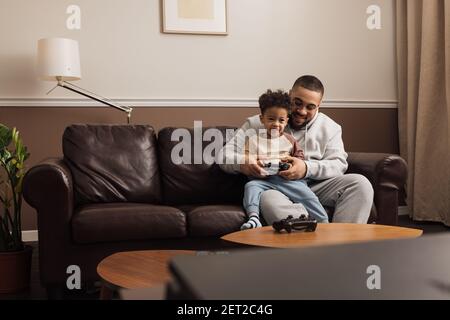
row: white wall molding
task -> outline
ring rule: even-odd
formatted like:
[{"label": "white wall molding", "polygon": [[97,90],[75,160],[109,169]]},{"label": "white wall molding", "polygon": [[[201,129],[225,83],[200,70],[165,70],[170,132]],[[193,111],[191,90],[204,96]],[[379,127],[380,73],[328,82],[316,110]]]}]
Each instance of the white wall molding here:
[{"label": "white wall molding", "polygon": [[[135,107],[228,107],[233,108],[254,107],[258,107],[258,103],[256,99],[178,99],[153,98],[148,98],[144,99],[112,99],[119,104]],[[60,98],[0,98],[0,107],[102,107],[103,105],[92,100],[88,99]],[[327,100],[322,103],[322,108],[339,109],[339,108],[362,109],[397,109],[397,101],[358,100]]]},{"label": "white wall molding", "polygon": [[38,230],[30,230],[28,231],[22,231],[22,240],[25,242],[37,242],[38,240]]},{"label": "white wall molding", "polygon": [[355,100],[324,100],[321,107],[324,108],[339,109],[339,108],[362,109],[398,109],[398,101],[392,101],[360,100],[361,101]]}]

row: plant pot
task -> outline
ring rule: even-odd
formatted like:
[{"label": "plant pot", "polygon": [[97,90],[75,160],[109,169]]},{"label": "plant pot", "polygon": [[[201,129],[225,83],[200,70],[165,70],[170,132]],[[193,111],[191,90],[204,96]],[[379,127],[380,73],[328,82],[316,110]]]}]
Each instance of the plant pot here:
[{"label": "plant pot", "polygon": [[12,252],[0,252],[0,293],[16,293],[24,290],[28,288],[30,283],[31,260],[33,247],[29,246],[25,246],[24,250]]}]

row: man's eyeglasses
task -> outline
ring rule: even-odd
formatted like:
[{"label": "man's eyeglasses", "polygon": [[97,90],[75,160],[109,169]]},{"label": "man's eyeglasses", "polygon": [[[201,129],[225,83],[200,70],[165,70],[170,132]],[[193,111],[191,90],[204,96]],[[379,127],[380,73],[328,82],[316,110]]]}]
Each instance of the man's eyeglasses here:
[{"label": "man's eyeglasses", "polygon": [[[291,106],[294,108],[298,108],[302,109],[305,105],[303,101],[299,99],[293,99],[291,103]],[[313,104],[310,104],[306,105],[306,109],[309,111],[315,110],[317,107],[317,106]]]}]

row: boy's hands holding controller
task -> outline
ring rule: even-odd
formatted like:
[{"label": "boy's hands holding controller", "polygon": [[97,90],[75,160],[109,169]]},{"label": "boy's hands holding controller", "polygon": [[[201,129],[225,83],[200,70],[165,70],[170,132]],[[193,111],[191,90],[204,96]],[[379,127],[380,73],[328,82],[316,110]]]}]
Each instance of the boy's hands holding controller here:
[{"label": "boy's hands holding controller", "polygon": [[258,178],[266,178],[267,176],[276,175],[283,171],[288,170],[292,167],[292,164],[287,161],[280,160],[276,159],[267,159],[263,160],[258,160],[256,164],[255,163],[251,164],[241,164],[241,173],[252,176]]},{"label": "boy's hands holding controller", "polygon": [[262,179],[268,176],[269,174],[263,167],[262,163],[258,159],[257,163],[249,164],[241,164],[240,167],[240,172],[244,174],[244,175],[251,176],[257,178]]},{"label": "boy's hands holding controller", "polygon": [[241,164],[240,167],[241,172],[246,175],[261,179],[263,179],[270,175],[279,175],[284,178],[288,180],[296,180],[304,178],[306,174],[306,165],[303,160],[293,157],[286,157],[279,161],[263,160],[258,160],[257,163],[247,164]]}]

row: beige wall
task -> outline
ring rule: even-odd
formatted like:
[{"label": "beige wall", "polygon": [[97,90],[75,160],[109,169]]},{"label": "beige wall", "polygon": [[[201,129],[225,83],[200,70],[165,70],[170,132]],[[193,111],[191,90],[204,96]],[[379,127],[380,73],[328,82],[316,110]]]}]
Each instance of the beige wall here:
[{"label": "beige wall", "polygon": [[[52,84],[38,81],[32,75],[37,39],[57,36],[77,39],[80,44],[83,79],[77,84],[111,98],[200,98],[253,99],[267,88],[289,88],[298,75],[308,73],[317,74],[324,82],[327,89],[326,100],[347,100],[396,101],[395,80],[394,27],[393,0],[228,0],[229,36],[205,36],[162,34],[160,30],[159,0],[38,0],[0,0],[0,99],[6,97],[43,97]],[[366,9],[371,3],[382,7],[382,30],[370,31],[366,28]],[[81,7],[82,29],[73,31],[66,29],[66,7],[74,3]],[[50,97],[74,96],[58,89]]]}]

